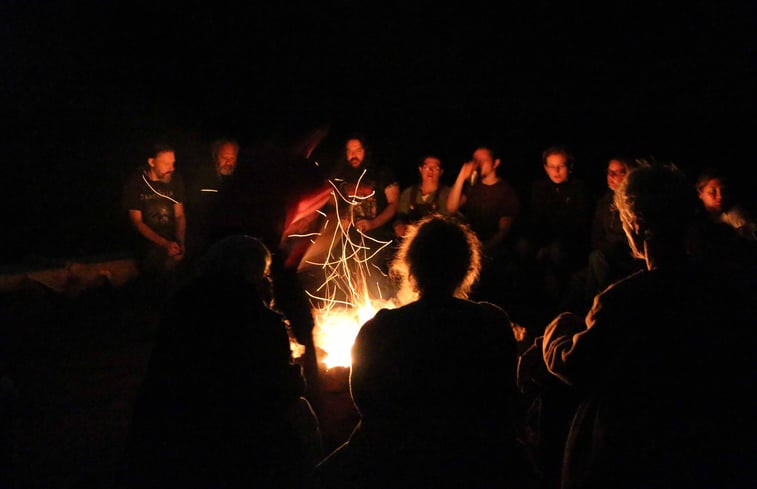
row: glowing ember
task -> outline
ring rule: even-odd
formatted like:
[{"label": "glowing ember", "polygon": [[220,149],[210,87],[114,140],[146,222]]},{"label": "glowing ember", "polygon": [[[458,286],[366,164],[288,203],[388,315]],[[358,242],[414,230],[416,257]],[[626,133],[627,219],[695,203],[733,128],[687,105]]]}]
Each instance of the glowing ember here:
[{"label": "glowing ember", "polygon": [[[314,342],[317,348],[318,361],[330,368],[337,366],[349,366],[351,362],[351,348],[361,326],[381,308],[393,308],[392,302],[382,297],[382,284],[390,283],[387,277],[372,261],[380,251],[391,243],[376,240],[354,228],[352,212],[347,216],[339,216],[339,201],[348,204],[350,210],[362,200],[371,197],[359,197],[357,190],[345,197],[331,181],[333,188],[332,194],[337,215],[332,224],[327,220],[319,234],[321,241],[327,240],[329,245],[323,261],[305,261],[309,265],[321,268],[324,275],[324,282],[315,291],[307,291],[314,309]],[[361,186],[358,180],[356,188]]]}]

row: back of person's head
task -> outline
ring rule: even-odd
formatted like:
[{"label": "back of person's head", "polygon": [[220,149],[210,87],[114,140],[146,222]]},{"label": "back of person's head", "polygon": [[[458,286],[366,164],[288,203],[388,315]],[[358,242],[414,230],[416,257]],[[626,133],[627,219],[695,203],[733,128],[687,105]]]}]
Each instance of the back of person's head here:
[{"label": "back of person's head", "polygon": [[200,260],[197,266],[197,277],[201,279],[214,277],[231,281],[240,281],[258,287],[264,287],[272,260],[271,253],[261,240],[247,235],[232,235],[215,242]]},{"label": "back of person's head", "polygon": [[466,225],[452,217],[436,214],[427,217],[410,227],[397,254],[392,268],[393,272],[403,280],[405,286],[411,287],[423,297],[455,296],[465,298],[479,276],[481,264],[480,252],[481,244],[474,232]]},{"label": "back of person's head", "polygon": [[641,258],[640,243],[644,241],[683,241],[693,221],[697,215],[698,205],[696,194],[684,173],[673,164],[647,163],[641,162],[640,166],[631,171],[615,193],[615,202],[625,227],[636,239],[636,243],[630,243],[635,255]]}]

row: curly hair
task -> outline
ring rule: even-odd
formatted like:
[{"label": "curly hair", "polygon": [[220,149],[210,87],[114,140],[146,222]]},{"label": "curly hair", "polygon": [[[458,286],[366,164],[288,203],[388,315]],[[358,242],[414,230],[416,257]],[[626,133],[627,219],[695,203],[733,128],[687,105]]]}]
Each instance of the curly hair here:
[{"label": "curly hair", "polygon": [[453,217],[439,214],[432,214],[412,225],[405,236],[392,264],[392,275],[402,281],[403,287],[408,287],[423,297],[432,296],[452,296],[466,298],[479,277],[481,265],[481,243],[475,233],[465,224]]},{"label": "curly hair", "polygon": [[[637,237],[647,241],[659,240],[682,241],[685,237],[688,229],[696,215],[698,207],[697,197],[685,174],[675,165],[670,163],[665,164],[654,163],[632,169],[615,193],[615,203],[625,228],[632,230]],[[637,244],[631,242],[632,250],[637,258],[643,258]]]}]

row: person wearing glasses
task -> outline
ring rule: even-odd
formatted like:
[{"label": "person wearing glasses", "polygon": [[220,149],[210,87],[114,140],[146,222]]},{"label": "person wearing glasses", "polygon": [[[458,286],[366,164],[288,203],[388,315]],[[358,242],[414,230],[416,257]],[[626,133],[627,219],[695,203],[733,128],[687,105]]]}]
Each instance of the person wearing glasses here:
[{"label": "person wearing glasses", "polygon": [[640,262],[632,258],[630,250],[614,200],[615,192],[630,170],[638,165],[633,161],[622,157],[614,157],[609,160],[606,173],[606,177],[608,190],[597,202],[594,213],[591,230],[591,251],[588,258],[588,263],[585,300],[589,301],[612,282],[640,269]]},{"label": "person wearing glasses", "polygon": [[396,238],[400,239],[405,235],[408,225],[418,221],[422,218],[434,213],[447,213],[447,203],[450,187],[441,182],[441,177],[444,171],[441,159],[433,154],[427,154],[420,161],[418,168],[420,183],[411,186],[403,190],[400,196],[393,226]]},{"label": "person wearing glasses", "polygon": [[616,282],[597,295],[586,318],[572,313],[559,314],[546,328],[542,344],[543,360],[550,373],[576,391],[580,398],[564,445],[561,488],[723,488],[754,487],[754,404],[746,394],[754,382],[755,255],[742,254],[743,260],[733,260],[733,253],[691,254],[692,230],[701,226],[696,192],[682,171],[671,164],[655,164],[632,169],[615,192],[615,201],[632,254],[644,262],[646,268]]}]

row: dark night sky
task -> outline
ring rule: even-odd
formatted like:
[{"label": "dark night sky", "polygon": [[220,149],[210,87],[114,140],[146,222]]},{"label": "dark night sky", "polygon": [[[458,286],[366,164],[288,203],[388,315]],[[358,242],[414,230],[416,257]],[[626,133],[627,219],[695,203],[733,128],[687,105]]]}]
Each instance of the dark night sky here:
[{"label": "dark night sky", "polygon": [[177,148],[178,166],[202,159],[208,140],[227,133],[249,146],[329,123],[334,142],[342,131],[362,130],[404,179],[420,152],[430,148],[443,154],[452,175],[476,142],[485,139],[499,144],[513,178],[529,179],[539,170],[538,155],[547,144],[566,143],[572,148],[587,180],[602,183],[601,169],[610,153],[621,152],[672,160],[693,170],[710,163],[736,170],[740,159],[749,158],[754,131],[755,17],[754,3],[693,1],[681,9],[664,2],[609,2],[603,7],[577,7],[564,2],[524,2],[522,6],[458,4],[442,8],[437,2],[380,3],[380,7],[357,6],[358,2],[283,2],[225,6],[217,2],[52,2],[5,0],[0,7],[0,102],[4,113],[3,219],[15,240],[5,240],[1,264],[40,254],[105,252],[117,242],[122,217],[118,207],[121,180],[142,158],[141,147],[157,139],[170,140]]}]

